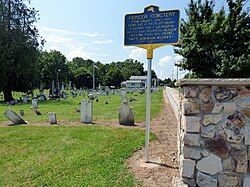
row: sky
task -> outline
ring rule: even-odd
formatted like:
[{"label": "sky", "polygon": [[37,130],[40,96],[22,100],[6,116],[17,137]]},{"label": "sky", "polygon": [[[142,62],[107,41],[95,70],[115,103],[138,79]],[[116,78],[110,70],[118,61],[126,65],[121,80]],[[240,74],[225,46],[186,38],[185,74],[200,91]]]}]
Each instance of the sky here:
[{"label": "sky", "polygon": [[[127,60],[125,59],[132,58],[138,60],[143,63],[146,71],[147,66],[146,51],[147,50],[135,47],[124,47],[124,16],[127,14],[143,12],[144,8],[150,5],[160,6],[160,11],[180,9],[181,18],[186,18],[185,9],[187,6],[188,0],[31,0],[31,6],[39,11],[39,18],[40,18],[36,24],[40,34],[46,41],[44,48],[46,50],[58,50],[70,60],[75,57],[81,57],[85,59],[90,59],[104,63],[108,63]],[[152,69],[156,72],[158,77],[162,79],[169,78],[177,79],[176,67],[174,66],[175,62],[183,58],[174,53],[173,46],[168,45],[154,50],[154,56],[152,64]],[[215,10],[226,4],[226,0],[216,0],[216,5]],[[187,71],[180,71],[178,74],[181,79]]]}]

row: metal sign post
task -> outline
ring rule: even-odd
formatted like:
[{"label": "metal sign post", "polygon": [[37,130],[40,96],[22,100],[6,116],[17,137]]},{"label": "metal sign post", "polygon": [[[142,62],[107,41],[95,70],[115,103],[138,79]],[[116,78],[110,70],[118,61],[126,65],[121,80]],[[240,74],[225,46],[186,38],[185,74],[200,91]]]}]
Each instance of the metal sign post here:
[{"label": "metal sign post", "polygon": [[151,96],[151,70],[153,55],[153,50],[168,44],[177,44],[179,39],[179,31],[180,27],[179,26],[180,14],[179,10],[159,11],[159,7],[152,5],[145,8],[143,13],[129,14],[125,15],[125,33],[124,42],[125,46],[135,46],[146,49],[147,51],[148,66],[147,71],[148,72],[147,77],[147,89],[146,112],[146,129],[145,152],[145,162],[149,162],[149,146],[150,124],[150,118]]},{"label": "metal sign post", "polygon": [[146,106],[146,130],[145,147],[145,162],[149,162],[149,144],[150,130],[150,126],[151,104],[151,70],[153,55],[153,51],[152,47],[149,47],[147,50],[148,67],[147,68],[147,89]]}]

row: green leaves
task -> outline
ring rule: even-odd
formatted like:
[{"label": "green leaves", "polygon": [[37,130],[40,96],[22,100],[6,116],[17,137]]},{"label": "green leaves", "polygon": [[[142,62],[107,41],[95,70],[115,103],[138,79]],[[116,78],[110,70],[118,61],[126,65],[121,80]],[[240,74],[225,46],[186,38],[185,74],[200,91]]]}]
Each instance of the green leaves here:
[{"label": "green leaves", "polygon": [[188,8],[186,11],[188,18],[187,20],[183,20],[181,26],[181,43],[175,48],[175,52],[185,57],[179,66],[192,71],[194,73],[199,77],[204,77],[208,78],[215,77],[249,77],[250,66],[249,57],[250,51],[249,47],[250,35],[250,19],[242,9],[242,1],[240,0],[235,1],[231,0],[228,1],[229,11],[227,15],[223,8],[218,12],[214,12],[213,8],[214,6],[212,1],[205,0],[205,2],[197,1],[190,1]]}]

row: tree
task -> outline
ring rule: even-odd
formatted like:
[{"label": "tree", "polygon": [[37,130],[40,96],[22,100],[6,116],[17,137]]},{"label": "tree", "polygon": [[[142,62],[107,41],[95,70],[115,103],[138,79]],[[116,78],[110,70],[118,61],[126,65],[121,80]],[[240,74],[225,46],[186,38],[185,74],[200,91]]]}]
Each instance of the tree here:
[{"label": "tree", "polygon": [[[85,60],[83,58],[79,57],[74,57],[68,64],[71,74],[71,79],[78,89],[79,88],[84,87],[91,88],[93,84],[93,75],[92,77],[93,71],[93,64],[95,64],[94,61],[93,61],[89,59]],[[97,69],[95,69],[95,79],[99,81],[98,76]]]},{"label": "tree", "polygon": [[45,85],[45,87],[49,88],[51,85],[52,81],[67,81],[69,78],[69,69],[66,63],[67,61],[66,57],[58,51],[54,50],[53,50],[49,52],[45,51],[46,52],[41,52],[39,61],[38,70],[40,75],[40,79]]},{"label": "tree", "polygon": [[203,4],[201,0],[195,1],[191,0],[186,11],[188,18],[186,21],[182,19],[181,28],[181,33],[180,42],[175,49],[175,52],[183,56],[184,58],[178,66],[192,71],[195,76],[200,77],[205,77],[209,78],[214,77],[249,77],[250,65],[250,50],[249,46],[250,42],[250,17],[242,9],[243,5],[241,0],[228,0],[227,3],[229,10],[227,15],[223,8],[218,12],[213,12],[214,5],[213,1],[206,0]]},{"label": "tree", "polygon": [[74,71],[73,72],[74,77],[73,81],[76,87],[77,88],[81,88],[85,87],[90,88],[92,87],[93,80],[92,78],[92,74],[90,74],[90,73],[85,67],[81,67],[79,68]]},{"label": "tree", "polygon": [[120,87],[121,86],[121,82],[125,80],[124,77],[123,77],[121,72],[120,69],[116,68],[110,68],[107,74],[105,75],[104,80],[105,85],[110,86]]},{"label": "tree", "polygon": [[29,8],[24,2],[24,0],[0,0],[0,90],[3,91],[5,101],[9,101],[13,100],[12,91],[21,91],[25,92],[30,89],[34,88],[36,83],[36,64],[38,56],[38,51],[39,45],[44,43],[39,36],[38,31],[34,25],[37,19],[36,18],[37,11],[33,8]]}]

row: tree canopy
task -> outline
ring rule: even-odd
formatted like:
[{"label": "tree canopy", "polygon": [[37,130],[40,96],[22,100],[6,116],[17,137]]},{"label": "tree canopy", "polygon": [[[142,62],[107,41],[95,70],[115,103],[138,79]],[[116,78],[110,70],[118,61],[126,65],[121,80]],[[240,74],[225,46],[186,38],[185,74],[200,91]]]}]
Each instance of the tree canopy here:
[{"label": "tree canopy", "polygon": [[175,49],[176,53],[181,55],[185,58],[180,62],[178,66],[191,71],[198,77],[204,77],[208,78],[217,77],[226,77],[230,78],[243,77],[250,77],[250,20],[249,15],[243,11],[243,0],[227,0],[228,12],[226,12],[223,7],[217,12],[214,11],[214,1],[205,0],[204,3],[200,0],[197,1],[191,0],[186,10],[187,20],[182,20],[181,27],[181,33],[180,42]]},{"label": "tree canopy", "polygon": [[37,11],[33,8],[29,8],[24,2],[23,0],[0,0],[0,90],[2,90],[4,94],[5,101],[13,100],[12,96],[11,91],[26,91],[29,89],[33,89],[35,85],[36,75],[36,64],[38,56],[38,48],[40,44],[39,35],[37,30],[34,25],[37,19],[36,15]]}]

